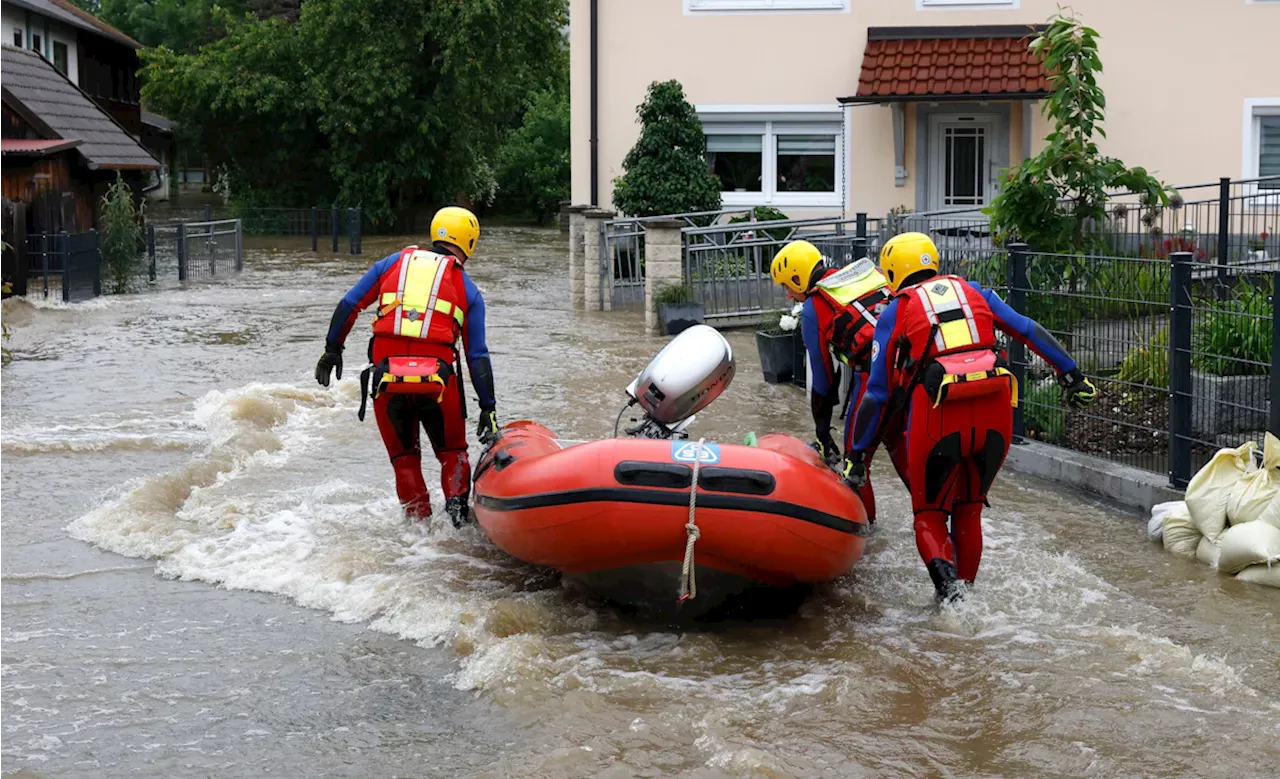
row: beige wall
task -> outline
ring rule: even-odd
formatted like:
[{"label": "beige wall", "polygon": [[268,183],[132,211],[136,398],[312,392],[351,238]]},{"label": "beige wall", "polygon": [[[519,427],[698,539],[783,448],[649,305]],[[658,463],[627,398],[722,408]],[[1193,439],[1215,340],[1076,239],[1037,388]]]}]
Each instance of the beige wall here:
[{"label": "beige wall", "polygon": [[[836,98],[855,94],[868,26],[936,26],[1039,23],[1053,14],[1057,0],[1021,0],[1018,10],[917,10],[915,0],[852,0],[850,13],[685,13],[683,0],[599,0],[599,179],[602,204],[611,208],[612,179],[621,173],[621,161],[639,133],[634,114],[650,81],[678,78],[693,104],[835,104]],[[1071,0],[1082,20],[1099,31],[1109,112],[1103,150],[1132,164],[1145,166],[1173,185],[1241,176],[1244,98],[1279,97],[1280,3],[1248,4],[1243,0]],[[915,206],[914,109],[907,112],[905,160],[910,176],[905,187],[894,187],[890,109],[884,106],[858,106],[847,109],[852,145],[848,157],[852,211],[882,212],[895,205]],[[573,201],[589,202],[589,103],[588,0],[571,0]],[[1022,159],[1021,109],[1011,109],[1010,160]],[[1048,126],[1036,107],[1031,151],[1039,149]]]}]

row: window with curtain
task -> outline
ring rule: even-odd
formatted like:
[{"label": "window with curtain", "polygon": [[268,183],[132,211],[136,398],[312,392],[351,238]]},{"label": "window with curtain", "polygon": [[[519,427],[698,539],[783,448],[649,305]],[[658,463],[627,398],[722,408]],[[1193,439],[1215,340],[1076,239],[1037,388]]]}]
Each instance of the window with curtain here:
[{"label": "window with curtain", "polygon": [[777,135],[776,168],[777,173],[776,188],[777,192],[834,192],[836,188],[836,137],[832,135]]},{"label": "window with curtain", "polygon": [[722,192],[761,192],[763,168],[763,135],[747,135],[714,134],[707,136],[707,158],[709,169],[720,178]]},{"label": "window with curtain", "polygon": [[[1258,177],[1280,176],[1280,114],[1258,116]],[[1274,190],[1280,190],[1280,180],[1259,182],[1259,188]]]}]

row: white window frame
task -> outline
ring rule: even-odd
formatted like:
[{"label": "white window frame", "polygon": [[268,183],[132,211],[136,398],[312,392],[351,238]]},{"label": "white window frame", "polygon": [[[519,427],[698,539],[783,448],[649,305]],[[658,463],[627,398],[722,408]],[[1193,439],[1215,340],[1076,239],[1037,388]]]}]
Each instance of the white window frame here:
[{"label": "white window frame", "polygon": [[851,11],[851,0],[683,0],[684,14],[763,13],[846,13]]},{"label": "white window frame", "polygon": [[[1249,98],[1245,100],[1242,121],[1243,132],[1242,139],[1242,178],[1246,180],[1258,178],[1260,174],[1261,118],[1265,116],[1280,116],[1280,97],[1269,98]],[[1280,190],[1260,190],[1255,183],[1247,186],[1247,194],[1257,198],[1251,202],[1254,206],[1271,205],[1280,205]]]},{"label": "white window frame", "polygon": [[[761,190],[753,192],[721,192],[722,205],[726,207],[747,206],[766,206],[800,208],[840,208],[844,207],[847,184],[845,165],[847,150],[847,127],[842,106],[834,105],[759,106],[715,106],[701,105],[694,107],[703,123],[705,135],[741,135],[760,134],[762,138]],[[778,135],[831,135],[835,142],[835,190],[830,192],[777,192],[777,139]]]},{"label": "white window frame", "polygon": [[945,9],[985,10],[1012,10],[1020,8],[1020,0],[916,0],[916,10],[923,11]]}]

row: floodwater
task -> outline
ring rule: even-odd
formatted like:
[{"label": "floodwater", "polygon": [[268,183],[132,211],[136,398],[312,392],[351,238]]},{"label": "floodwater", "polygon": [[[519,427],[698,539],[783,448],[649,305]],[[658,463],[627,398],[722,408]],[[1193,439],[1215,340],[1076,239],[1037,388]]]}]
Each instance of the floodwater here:
[{"label": "floodwater", "polygon": [[[251,250],[241,277],[73,305],[6,301],[17,361],[3,370],[3,772],[22,777],[181,776],[851,776],[1271,777],[1280,774],[1280,592],[1221,578],[1146,541],[1143,520],[1010,473],[998,480],[985,526],[987,549],[977,591],[960,608],[939,613],[914,547],[905,492],[878,466],[882,520],[853,574],[816,594],[792,617],[694,630],[634,621],[561,588],[555,577],[507,559],[473,529],[409,526],[399,518],[389,469],[373,423],[355,420],[362,336],[352,337],[344,381],[325,391],[311,377],[335,300],[394,242],[368,240],[364,258],[316,256],[297,248]],[[569,310],[564,236],[547,230],[488,229],[470,269],[486,295],[501,419],[534,418],[574,439],[608,435],[628,381],[662,342],[641,337],[635,313],[589,314]],[[763,383],[750,332],[735,332],[737,382],[694,424],[697,434],[726,442],[775,429],[807,435],[807,403],[800,390]]]}]

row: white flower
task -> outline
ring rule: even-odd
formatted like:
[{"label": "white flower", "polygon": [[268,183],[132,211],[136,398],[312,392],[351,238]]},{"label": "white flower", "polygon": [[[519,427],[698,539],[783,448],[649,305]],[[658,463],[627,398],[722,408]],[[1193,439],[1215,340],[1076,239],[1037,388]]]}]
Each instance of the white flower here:
[{"label": "white flower", "polygon": [[791,316],[795,317],[799,317],[802,313],[803,309],[803,303],[795,303],[791,310]]},{"label": "white flower", "polygon": [[779,327],[785,331],[792,331],[796,328],[798,321],[796,317],[788,315],[782,315],[779,319]]}]

